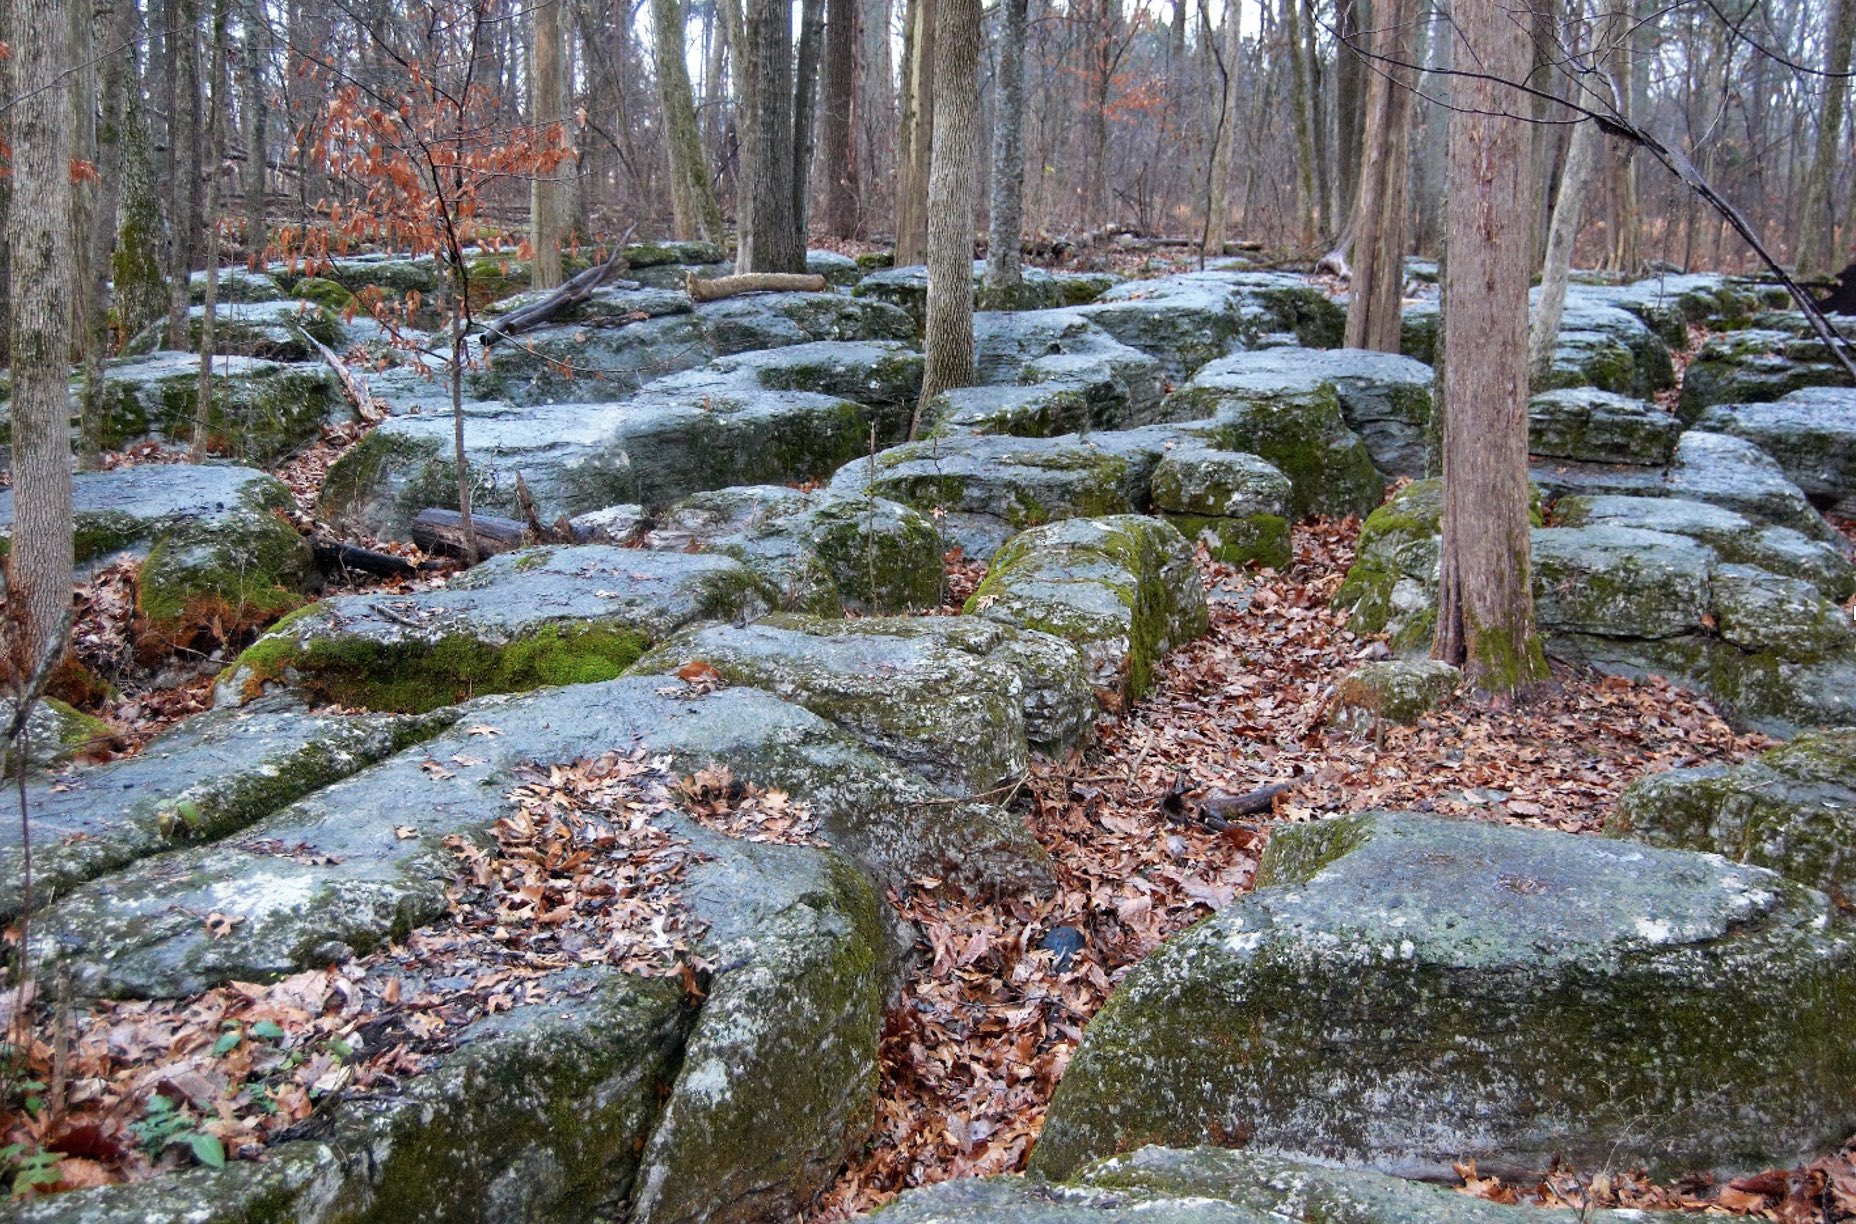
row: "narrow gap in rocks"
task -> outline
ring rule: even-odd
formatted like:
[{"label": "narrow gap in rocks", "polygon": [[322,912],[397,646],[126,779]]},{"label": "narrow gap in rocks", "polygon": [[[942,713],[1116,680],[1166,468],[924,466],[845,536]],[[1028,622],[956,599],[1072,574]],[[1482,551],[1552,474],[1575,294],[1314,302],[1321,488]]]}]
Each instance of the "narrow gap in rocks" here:
[{"label": "narrow gap in rocks", "polygon": [[[1037,763],[1020,800],[1031,826],[1054,860],[1059,887],[1050,898],[1021,895],[978,901],[954,897],[927,881],[890,901],[921,932],[916,965],[885,1025],[876,1130],[807,1218],[817,1224],[847,1220],[916,1185],[1021,1170],[1042,1125],[1048,1101],[1088,1023],[1126,972],[1167,938],[1246,892],[1272,824],[1371,809],[1403,809],[1581,833],[1597,833],[1618,793],[1641,775],[1693,764],[1739,761],[1771,744],[1764,736],[1736,734],[1707,701],[1666,683],[1593,676],[1556,665],[1551,690],[1498,718],[1462,697],[1407,728],[1388,724],[1360,736],[1326,725],[1327,702],[1336,682],[1352,668],[1388,653],[1382,642],[1350,633],[1330,602],[1351,561],[1360,524],[1352,519],[1309,523],[1294,529],[1294,565],[1286,572],[1246,572],[1198,557],[1211,608],[1211,633],[1167,657],[1152,693],[1120,720],[1102,722],[1095,745],[1066,761]],[[1243,795],[1279,782],[1290,785],[1256,818],[1202,819],[1207,795]],[[1619,1177],[1615,1201],[1679,1207],[1678,1191],[1638,1187]],[[1514,1200],[1514,1191],[1471,1171],[1470,1191]]]}]

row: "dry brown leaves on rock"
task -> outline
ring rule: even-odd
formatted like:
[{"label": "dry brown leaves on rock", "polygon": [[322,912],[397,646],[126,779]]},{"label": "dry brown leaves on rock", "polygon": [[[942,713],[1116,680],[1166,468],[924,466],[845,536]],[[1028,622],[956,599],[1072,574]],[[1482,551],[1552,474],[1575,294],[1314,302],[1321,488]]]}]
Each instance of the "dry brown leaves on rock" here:
[{"label": "dry brown leaves on rock", "polygon": [[[210,1135],[229,1160],[254,1157],[317,1111],[355,1093],[392,1091],[478,1019],[521,1006],[568,1000],[594,986],[593,978],[564,971],[593,965],[693,982],[704,965],[693,949],[701,928],[681,896],[689,868],[702,857],[661,822],[681,810],[712,828],[765,840],[801,840],[811,830],[811,811],[780,792],[752,789],[713,769],[679,780],[668,758],[633,753],[533,771],[509,792],[510,805],[485,842],[448,837],[459,870],[445,919],[373,954],[264,985],[235,982],[183,1001],[92,1002],[68,1009],[40,995],[29,1004],[33,1025],[17,1082],[39,1083],[35,1105],[0,1100],[0,1143],[55,1154],[63,1179],[41,1191],[140,1179],[199,1160],[193,1138]],[[252,843],[252,849],[313,866],[337,861],[309,844]],[[202,917],[224,937],[237,929],[229,915]],[[178,1118],[169,1136],[149,1124],[156,1115]],[[416,824],[395,833],[417,838]]]},{"label": "dry brown leaves on rock", "polygon": [[[876,1128],[862,1151],[815,1207],[812,1221],[841,1221],[881,1204],[908,1186],[1021,1169],[1081,1033],[1121,976],[1165,939],[1248,890],[1272,818],[1293,821],[1384,806],[1590,832],[1599,827],[1620,789],[1641,774],[1701,761],[1741,759],[1765,741],[1736,735],[1704,700],[1656,680],[1640,683],[1558,671],[1554,688],[1518,709],[1496,713],[1467,700],[1450,704],[1412,728],[1388,727],[1358,738],[1328,726],[1325,715],[1337,681],[1361,662],[1387,654],[1383,642],[1352,634],[1329,603],[1351,561],[1357,521],[1298,527],[1294,563],[1286,573],[1244,572],[1200,559],[1212,604],[1211,633],[1165,660],[1155,690],[1121,719],[1102,724],[1097,744],[1080,758],[1034,766],[1023,808],[1031,827],[1053,859],[1059,888],[1052,897],[1010,896],[987,903],[947,896],[936,881],[923,881],[892,903],[918,930],[921,965],[886,1021]],[[1285,781],[1291,784],[1252,819],[1202,819],[1207,808]],[[1043,943],[1061,946],[1079,945],[1067,962]]]}]

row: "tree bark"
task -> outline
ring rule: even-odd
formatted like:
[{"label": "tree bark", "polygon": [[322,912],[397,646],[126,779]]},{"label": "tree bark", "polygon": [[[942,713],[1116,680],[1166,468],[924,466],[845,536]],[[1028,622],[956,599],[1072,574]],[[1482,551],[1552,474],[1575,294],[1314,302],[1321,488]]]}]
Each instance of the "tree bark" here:
[{"label": "tree bark", "polygon": [[212,363],[215,353],[215,332],[220,246],[221,169],[227,105],[227,0],[215,0],[213,12],[211,72],[212,105],[208,108],[205,141],[206,184],[202,218],[205,240],[206,265],[192,449],[195,462],[203,460],[210,442],[210,416],[212,400]]},{"label": "tree bark", "polygon": [[197,215],[193,207],[199,174],[198,129],[194,122],[200,85],[198,14],[196,0],[173,0],[174,28],[171,32],[172,91],[168,121],[170,137],[170,175],[168,348],[183,351],[191,347],[189,331],[190,286]]},{"label": "tree bark", "polygon": [[[539,135],[538,144],[549,150],[567,146],[567,82],[564,0],[541,0],[533,9],[530,87],[530,117]],[[562,282],[562,254],[564,222],[563,178],[567,162],[559,166],[538,169],[531,178],[530,205],[531,261],[531,289],[555,289]]]},{"label": "tree bark", "polygon": [[1378,63],[1368,83],[1357,202],[1353,225],[1355,253],[1345,340],[1348,347],[1396,353],[1400,347],[1405,254],[1408,244],[1409,141],[1414,72],[1396,65],[1415,63],[1416,12],[1411,0],[1381,0],[1376,7],[1373,54]]},{"label": "tree bark", "polygon": [[800,30],[794,79],[792,166],[791,242],[798,252],[799,269],[803,270],[809,235],[810,188],[816,139],[819,68],[823,47],[824,0],[802,0]]},{"label": "tree bark", "polygon": [[148,151],[149,138],[138,84],[132,80],[127,83],[121,122],[122,175],[121,192],[115,219],[115,239],[111,267],[118,326],[125,341],[165,314],[168,306],[168,286],[162,266],[162,227],[153,162]]},{"label": "tree bark", "polygon": [[898,267],[922,263],[926,256],[928,219],[927,202],[936,105],[935,12],[939,0],[908,0],[904,76],[898,135],[895,212],[895,262]]},{"label": "tree bark", "polygon": [[989,210],[989,229],[986,282],[993,291],[1014,291],[1022,282],[1020,245],[1022,228],[1024,163],[1023,140],[1024,108],[1024,61],[1027,32],[1027,0],[1001,0]]},{"label": "tree bark", "polygon": [[1300,241],[1304,247],[1312,247],[1317,241],[1317,222],[1313,163],[1315,159],[1312,112],[1307,67],[1301,48],[1297,0],[1282,0],[1282,17],[1287,49],[1291,65],[1291,120],[1294,130],[1297,155],[1297,201],[1299,217]]},{"label": "tree bark", "polygon": [[934,142],[928,204],[928,279],[925,321],[923,389],[911,429],[911,438],[918,432],[923,405],[942,391],[971,384],[974,371],[973,295],[972,280],[973,210],[979,174],[979,66],[981,35],[981,0],[937,0],[935,33],[937,90]]},{"label": "tree bark", "polygon": [[1803,198],[1800,234],[1795,263],[1799,278],[1835,271],[1840,266],[1835,240],[1835,180],[1843,119],[1848,96],[1852,46],[1856,41],[1856,0],[1831,0],[1832,9],[1825,60],[1826,79],[1823,104],[1820,110],[1816,145]]},{"label": "tree bark", "polygon": [[[1609,149],[1608,161],[1611,243],[1605,266],[1632,275],[1642,267],[1637,181],[1633,166],[1633,146],[1619,141],[1617,147]],[[1611,49],[1610,61],[1606,66],[1619,83],[1630,81],[1636,68],[1633,38],[1621,38]],[[1625,97],[1619,99],[1619,115],[1628,122],[1635,122],[1637,109],[1627,87]]]},{"label": "tree bark", "polygon": [[1498,0],[1457,0],[1452,16],[1466,53],[1486,76],[1456,78],[1448,146],[1448,257],[1444,271],[1445,394],[1442,533],[1438,619],[1433,655],[1464,667],[1466,682],[1491,693],[1515,695],[1546,678],[1545,656],[1535,631],[1530,572],[1526,341],[1531,232],[1530,134],[1525,121],[1502,116],[1525,107],[1514,89],[1498,82],[1522,80],[1528,69],[1527,32]]},{"label": "tree bark", "polygon": [[1219,99],[1213,120],[1212,153],[1208,167],[1202,254],[1207,257],[1222,255],[1228,234],[1229,188],[1238,121],[1239,89],[1238,58],[1241,53],[1241,28],[1236,0],[1226,0],[1222,50],[1215,43],[1205,0],[1201,0],[1201,36],[1208,50],[1212,50],[1211,78],[1218,89]]},{"label": "tree bark", "polygon": [[[1370,9],[1367,0],[1336,0],[1336,24],[1339,37],[1336,68],[1336,218],[1353,217],[1359,190],[1359,173],[1363,164],[1366,95],[1371,77],[1362,58],[1349,49],[1349,45],[1359,45],[1365,29],[1377,29],[1374,10]],[[1415,26],[1408,47],[1416,48]]]},{"label": "tree bark", "polygon": [[856,133],[859,181],[863,189],[859,199],[858,227],[861,234],[872,230],[875,217],[886,215],[878,195],[881,186],[893,184],[897,107],[891,40],[892,0],[856,0],[860,8],[860,46],[857,73]]},{"label": "tree bark", "polygon": [[821,167],[824,199],[823,225],[826,233],[845,238],[857,236],[859,184],[855,134],[856,65],[859,40],[857,0],[827,0],[826,41],[820,124]]},{"label": "tree bark", "polygon": [[70,337],[72,99],[62,74],[72,68],[67,0],[7,0],[8,28],[15,33],[31,31],[31,53],[11,57],[13,102],[7,115],[14,197],[32,206],[11,208],[8,218],[10,299],[11,430],[14,519],[6,566],[7,610],[13,619],[16,675],[30,675],[70,605],[73,585],[73,536],[68,356]]},{"label": "tree bark", "polygon": [[246,152],[242,190],[243,235],[248,263],[255,269],[262,266],[268,244],[266,211],[268,99],[266,93],[264,68],[269,42],[268,18],[265,5],[260,0],[249,5],[244,16],[245,30],[243,58],[246,75],[244,86],[243,140]]},{"label": "tree bark", "polygon": [[794,207],[795,146],[793,44],[790,6],[781,0],[746,0],[743,13],[744,37],[735,65],[738,85],[737,121],[740,140],[740,166],[738,186],[738,272],[803,272],[804,248],[798,237]]},{"label": "tree bark", "polygon": [[690,272],[686,277],[685,288],[688,295],[694,302],[710,302],[754,292],[825,292],[829,283],[821,275],[786,273],[748,273],[702,280]]},{"label": "tree bark", "polygon": [[[1550,222],[1542,267],[1540,292],[1530,323],[1528,361],[1531,385],[1543,384],[1550,370],[1562,316],[1576,240],[1582,223],[1585,199],[1603,147],[1596,123],[1587,120],[1576,125],[1570,139],[1558,193]],[[1607,47],[1627,35],[1628,0],[1614,0],[1594,29],[1591,59],[1601,62]],[[1617,105],[1618,100],[1607,84],[1606,73],[1594,73],[1593,93],[1573,100],[1601,110]]]},{"label": "tree bark", "polygon": [[708,165],[702,149],[686,61],[685,28],[680,0],[652,0],[654,67],[658,94],[665,120],[665,141],[668,148],[674,225],[677,237],[722,243],[724,235],[721,211],[711,185]]}]

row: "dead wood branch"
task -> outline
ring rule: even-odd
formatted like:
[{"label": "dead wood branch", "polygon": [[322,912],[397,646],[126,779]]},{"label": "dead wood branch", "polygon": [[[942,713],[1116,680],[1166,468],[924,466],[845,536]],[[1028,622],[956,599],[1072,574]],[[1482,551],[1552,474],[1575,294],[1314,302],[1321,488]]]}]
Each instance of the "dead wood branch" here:
[{"label": "dead wood branch", "polygon": [[829,284],[821,275],[782,273],[750,273],[703,280],[691,273],[686,276],[686,290],[693,302],[710,302],[752,292],[824,292]]}]

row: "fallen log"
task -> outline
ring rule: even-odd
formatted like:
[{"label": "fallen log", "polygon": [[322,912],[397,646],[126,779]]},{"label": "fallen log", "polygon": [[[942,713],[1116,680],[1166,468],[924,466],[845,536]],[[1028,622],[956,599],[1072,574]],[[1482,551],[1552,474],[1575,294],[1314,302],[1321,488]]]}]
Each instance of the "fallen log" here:
[{"label": "fallen log", "polygon": [[350,570],[385,577],[413,577],[417,572],[417,566],[407,558],[340,541],[312,538],[311,542],[315,560],[319,568],[325,571]]},{"label": "fallen log", "polygon": [[635,227],[629,227],[613,246],[605,263],[584,269],[546,297],[510,312],[494,322],[486,324],[482,343],[485,348],[546,323],[568,307],[584,301],[612,275],[625,266],[624,249]]},{"label": "fallen log", "polygon": [[749,273],[704,280],[689,272],[686,277],[686,290],[693,302],[710,302],[752,292],[823,292],[829,287],[826,279],[820,275],[781,273]]},{"label": "fallen log", "polygon": [[[429,554],[468,559],[472,551],[467,547],[460,514],[456,511],[429,507],[419,512],[412,521],[411,534],[415,544]],[[516,549],[529,543],[527,526],[519,521],[478,513],[472,513],[472,533],[476,555],[481,558]]]},{"label": "fallen log", "polygon": [[297,328],[298,334],[308,341],[337,376],[345,396],[355,409],[358,419],[369,424],[378,423],[390,414],[385,401],[373,397],[364,382],[329,348],[303,330]]}]

